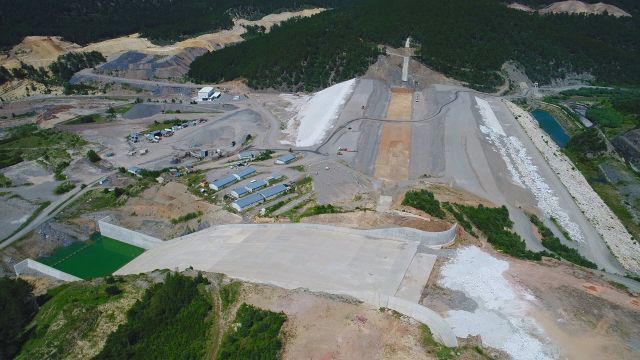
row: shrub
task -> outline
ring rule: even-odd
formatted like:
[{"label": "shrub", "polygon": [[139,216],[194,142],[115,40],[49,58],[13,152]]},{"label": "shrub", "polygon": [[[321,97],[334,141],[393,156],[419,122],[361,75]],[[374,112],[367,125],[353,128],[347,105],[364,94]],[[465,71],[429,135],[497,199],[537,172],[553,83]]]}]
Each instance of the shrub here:
[{"label": "shrub", "polygon": [[482,205],[476,207],[460,205],[455,206],[487,237],[487,241],[497,250],[518,258],[533,260],[540,260],[543,254],[534,252],[527,250],[524,240],[517,234],[511,231],[513,223],[510,219],[508,209],[504,206],[497,208],[489,208]]},{"label": "shrub", "polygon": [[623,124],[625,120],[624,115],[609,106],[599,106],[587,109],[586,115],[590,120],[602,127],[608,127],[612,128],[619,127]]},{"label": "shrub", "polygon": [[225,334],[221,344],[217,359],[219,360],[234,359],[249,359],[276,360],[282,347],[282,342],[279,337],[280,330],[286,319],[285,313],[277,313],[259,309],[245,303],[243,303],[238,310],[233,324],[239,324],[235,330],[231,329]]},{"label": "shrub", "polygon": [[100,156],[93,150],[92,149],[88,151],[86,155],[89,160],[90,161],[95,163],[101,160]]},{"label": "shrub", "polygon": [[274,151],[270,150],[267,150],[262,152],[253,160],[256,161],[260,161],[267,160],[272,158],[272,154],[274,154]]},{"label": "shrub", "polygon": [[192,212],[176,218],[171,219],[171,223],[175,225],[176,224],[189,221],[190,220],[197,218],[203,215],[203,211],[199,211],[195,212]]},{"label": "shrub", "polygon": [[169,273],[163,282],[154,285],[146,291],[142,299],[135,303],[127,313],[126,322],[119,326],[117,330],[109,335],[103,349],[94,359],[177,359],[196,359],[203,358],[207,342],[207,333],[211,327],[211,306],[207,293],[198,289],[198,284],[195,280],[180,274],[173,274]]},{"label": "shrub", "polygon": [[0,173],[0,188],[12,187],[12,181],[2,173]]},{"label": "shrub", "polygon": [[447,202],[444,202],[442,205],[445,210],[446,210],[453,215],[456,220],[470,235],[475,236],[476,236],[471,223],[465,218],[463,214],[454,208],[454,206]]},{"label": "shrub", "polygon": [[305,209],[299,216],[299,218],[307,217],[316,215],[325,214],[337,213],[341,213],[344,211],[340,207],[334,206],[330,204],[324,205],[316,205],[312,207]]},{"label": "shrub", "polygon": [[424,211],[426,213],[436,217],[442,219],[444,218],[445,214],[440,205],[440,202],[434,197],[433,193],[429,191],[424,189],[418,190],[413,190],[406,193],[402,204],[408,206]]},{"label": "shrub", "polygon": [[7,277],[1,277],[0,283],[0,359],[11,359],[19,351],[21,346],[28,337],[24,332],[26,327],[34,316],[37,309],[37,304],[32,292],[33,288],[30,284],[21,279],[11,279]]},{"label": "shrub", "polygon": [[541,220],[536,215],[532,214],[530,216],[530,220],[537,228],[542,237],[542,245],[562,258],[568,261],[581,266],[593,269],[597,269],[597,265],[583,257],[577,250],[569,247],[561,243],[560,239],[555,236],[549,228],[545,226]]},{"label": "shrub", "polygon": [[68,192],[75,188],[75,184],[69,181],[65,181],[57,186],[54,190],[54,193],[58,195],[60,195]]},{"label": "shrub", "polygon": [[598,155],[606,151],[607,147],[603,138],[595,127],[585,129],[585,130],[571,138],[567,145],[566,150],[571,153],[579,157],[592,156]]},{"label": "shrub", "polygon": [[122,291],[118,286],[114,285],[110,285],[105,288],[105,293],[110,296],[113,296],[118,295],[122,293]]},{"label": "shrub", "polygon": [[240,293],[241,283],[237,281],[234,281],[221,287],[220,292],[221,306],[223,311],[225,311],[239,299]]}]

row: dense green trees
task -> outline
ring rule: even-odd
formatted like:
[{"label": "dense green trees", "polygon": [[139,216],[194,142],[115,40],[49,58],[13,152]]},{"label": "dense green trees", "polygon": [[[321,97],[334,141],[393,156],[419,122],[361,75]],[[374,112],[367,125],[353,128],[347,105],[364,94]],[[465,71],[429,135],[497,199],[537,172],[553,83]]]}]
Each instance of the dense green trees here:
[{"label": "dense green trees", "polygon": [[143,36],[159,41],[175,40],[185,36],[232,27],[232,16],[255,18],[280,10],[297,9],[308,6],[334,7],[350,0],[159,0],[64,0],[0,0],[0,48],[17,44],[27,35],[63,36],[66,40],[81,44],[85,44],[99,40],[140,32]]},{"label": "dense green trees", "polygon": [[549,228],[545,226],[543,222],[535,215],[531,213],[530,218],[531,222],[536,226],[542,238],[541,240],[544,247],[566,260],[578,265],[593,269],[597,269],[597,265],[583,257],[576,249],[567,246],[561,243],[560,239],[555,236]]},{"label": "dense green trees", "polygon": [[37,69],[31,65],[23,63],[18,67],[10,70],[0,67],[0,84],[13,79],[27,79],[35,81],[48,86],[66,86],[73,75],[80,70],[93,67],[107,60],[100,52],[95,51],[87,52],[69,53],[61,55],[52,63],[47,68],[41,67]]},{"label": "dense green trees", "polygon": [[217,356],[217,360],[238,359],[249,359],[276,360],[279,352],[282,347],[282,342],[279,337],[280,330],[286,319],[286,315],[256,308],[250,305],[243,303],[238,310],[233,324],[239,324],[233,328],[228,330],[224,337]]},{"label": "dense green trees", "polygon": [[32,286],[28,283],[21,279],[11,279],[3,276],[0,280],[0,359],[11,359],[19,351],[22,344],[27,338],[25,334],[25,329],[35,314],[37,309],[37,304],[32,292]]},{"label": "dense green trees", "polygon": [[3,66],[0,66],[0,85],[5,84],[3,83],[7,82],[13,78],[13,77],[10,71]]},{"label": "dense green trees", "polygon": [[127,313],[127,321],[108,337],[102,352],[96,356],[95,360],[106,359],[197,359],[203,357],[207,340],[207,333],[210,328],[212,319],[210,297],[197,286],[205,280],[201,277],[193,279],[180,274],[168,274],[164,283],[154,284],[145,294]]},{"label": "dense green trees", "polygon": [[268,35],[258,37],[213,53],[207,54],[195,60],[191,65],[189,76],[201,81],[213,82],[243,78],[248,79],[249,86],[256,88],[273,88],[293,90],[315,90],[357,76],[376,59],[378,52],[374,44],[360,39],[355,31],[348,30],[349,14],[330,10],[329,15],[323,14],[306,19],[294,19],[281,26],[274,27]]},{"label": "dense green trees", "polygon": [[94,163],[100,161],[101,159],[101,158],[93,149],[89,149],[86,155],[89,161]]},{"label": "dense green trees", "polygon": [[445,214],[440,205],[440,202],[435,198],[433,193],[427,190],[422,189],[418,190],[412,190],[407,192],[403,200],[402,204],[408,206],[421,210],[429,214],[438,218],[443,219]]},{"label": "dense green trees", "polygon": [[504,206],[497,208],[492,208],[484,207],[482,204],[476,207],[461,205],[455,205],[474,225],[477,228],[487,237],[487,241],[497,250],[518,258],[533,260],[541,260],[543,253],[539,253],[528,250],[523,239],[516,233],[511,231],[513,223],[509,217],[508,209]]},{"label": "dense green trees", "polygon": [[59,56],[56,61],[49,65],[49,69],[54,79],[59,83],[68,82],[75,73],[86,68],[91,68],[101,63],[106,61],[105,57],[99,52],[95,51],[89,52],[69,53]]},{"label": "dense green trees", "polygon": [[212,82],[246,77],[250,86],[261,88],[287,88],[291,90],[317,89],[353,76],[362,74],[375,59],[374,46],[380,43],[401,46],[406,36],[412,36],[419,45],[418,58],[432,68],[469,83],[472,87],[488,91],[502,82],[497,72],[505,61],[514,60],[522,64],[532,80],[547,83],[552,79],[572,73],[592,73],[600,83],[640,84],[640,64],[637,59],[640,48],[640,26],[635,18],[617,18],[605,16],[536,15],[506,8],[500,0],[467,0],[399,0],[392,2],[380,0],[366,0],[306,19],[287,22],[266,36],[260,36],[238,45],[204,55],[193,63],[189,75],[198,80]]},{"label": "dense green trees", "polygon": [[603,138],[600,134],[597,129],[592,127],[593,128],[587,128],[571,138],[571,139],[564,150],[580,158],[596,156],[606,151],[607,147]]},{"label": "dense green trees", "polygon": [[0,168],[11,166],[24,160],[31,160],[42,159],[47,163],[55,167],[59,162],[69,160],[70,156],[67,150],[79,147],[87,143],[82,138],[75,134],[54,129],[39,129],[36,124],[28,124],[11,128],[6,131],[6,136],[0,140]]}]

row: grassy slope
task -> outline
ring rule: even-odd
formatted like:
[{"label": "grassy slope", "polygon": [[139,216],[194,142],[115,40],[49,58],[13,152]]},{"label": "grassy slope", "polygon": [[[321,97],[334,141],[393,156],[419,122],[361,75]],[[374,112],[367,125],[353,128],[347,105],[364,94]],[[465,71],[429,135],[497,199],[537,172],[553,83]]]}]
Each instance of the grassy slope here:
[{"label": "grassy slope", "polygon": [[[157,355],[161,358],[246,358],[246,356],[274,359],[282,345],[279,334],[282,325],[286,318],[283,314],[258,309],[245,304],[237,306],[242,285],[239,281],[221,285],[221,277],[215,275],[213,284],[203,277],[188,278],[182,275],[172,275],[173,280],[153,285],[158,274],[152,276],[144,275],[110,278],[64,284],[49,291],[48,300],[41,308],[30,326],[31,335],[16,359],[107,358],[131,358],[138,354]],[[115,286],[122,292],[110,296],[108,291]],[[234,323],[241,323],[244,329],[235,330]]]},{"label": "grassy slope", "polygon": [[65,284],[51,291],[52,298],[41,308],[32,324],[34,332],[32,338],[24,345],[17,359],[74,358],[89,358],[97,354],[103,346],[108,334],[124,321],[124,314],[133,304],[135,300],[140,299],[144,291],[136,282],[139,276],[129,277],[117,286],[123,290],[121,294],[114,296],[106,295],[105,288],[110,285],[101,280]]}]

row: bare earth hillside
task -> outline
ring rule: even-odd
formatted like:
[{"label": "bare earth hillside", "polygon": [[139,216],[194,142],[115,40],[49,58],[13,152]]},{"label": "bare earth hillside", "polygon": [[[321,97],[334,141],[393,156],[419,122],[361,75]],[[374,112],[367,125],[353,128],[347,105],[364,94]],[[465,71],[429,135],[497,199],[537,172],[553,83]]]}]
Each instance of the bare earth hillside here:
[{"label": "bare earth hillside", "polygon": [[[598,15],[607,13],[608,14],[617,17],[631,17],[631,14],[616,6],[604,3],[589,4],[581,1],[570,0],[568,1],[564,1],[556,2],[542,9],[538,10],[538,13],[543,14],[555,14],[559,13],[578,14],[596,14]],[[534,12],[535,10],[526,5],[518,3],[512,3],[507,6],[513,9],[530,12]]]}]

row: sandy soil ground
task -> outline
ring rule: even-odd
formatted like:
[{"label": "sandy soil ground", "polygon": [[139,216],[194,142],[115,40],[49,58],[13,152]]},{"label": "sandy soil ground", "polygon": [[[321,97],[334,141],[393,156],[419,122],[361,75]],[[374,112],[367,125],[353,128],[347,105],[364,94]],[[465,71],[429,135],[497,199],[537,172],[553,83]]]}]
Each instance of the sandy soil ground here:
[{"label": "sandy soil ground", "polygon": [[430,359],[420,344],[420,331],[416,324],[403,319],[397,318],[388,312],[381,312],[363,305],[341,301],[340,299],[301,291],[286,291],[282,289],[260,285],[245,284],[241,300],[258,307],[278,312],[282,311],[287,315],[288,319],[283,328],[285,340],[283,359],[321,359],[326,360],[337,359]]},{"label": "sandy soil ground", "polygon": [[[535,322],[530,334],[539,333],[533,337],[548,343],[544,349],[555,348],[556,358],[579,359],[635,359],[640,353],[640,337],[636,331],[640,325],[640,302],[638,297],[602,279],[597,275],[587,270],[551,259],[546,259],[541,262],[524,261],[505,256],[495,251],[485,242],[459,243],[455,247],[466,247],[472,244],[481,248],[485,252],[507,264],[502,276],[510,285],[509,292],[513,292],[520,304],[510,311],[507,306],[495,306],[506,293],[500,292],[482,301],[482,287],[477,287],[469,293],[447,288],[442,285],[443,267],[450,263],[451,254],[440,257],[423,292],[422,303],[442,314],[469,312],[465,326],[483,326],[475,316],[488,307],[496,314],[521,317]],[[483,264],[476,269],[477,274],[481,273],[491,278],[491,270]],[[512,325],[519,326],[518,322],[511,319]],[[492,321],[490,326],[498,326],[498,322]],[[509,299],[509,304],[517,300]],[[473,284],[467,284],[473,289]]]},{"label": "sandy soil ground", "polygon": [[411,140],[411,129],[410,125],[404,124],[385,124],[383,127],[375,169],[375,177],[379,179],[394,181],[399,181],[408,179],[409,171],[409,164]]},{"label": "sandy soil ground", "polygon": [[[240,222],[241,218],[224,210],[217,206],[205,202],[190,194],[184,185],[174,182],[170,182],[164,185],[156,185],[146,190],[138,197],[132,198],[121,208],[116,211],[115,217],[119,225],[163,239],[171,239],[194,230],[202,229],[215,224],[234,223]],[[202,217],[179,224],[171,224],[170,220],[190,213],[200,211],[204,213]]]},{"label": "sandy soil ground", "polygon": [[37,68],[47,66],[52,62],[57,59],[58,56],[67,52],[76,50],[82,48],[76,44],[65,41],[60,37],[54,36],[26,36],[22,42],[14,47],[9,53],[7,59],[2,62],[2,65],[8,68],[12,68],[19,67],[21,62],[31,65]]},{"label": "sandy soil ground", "polygon": [[544,14],[552,13],[553,14],[559,13],[580,14],[604,14],[605,12],[616,17],[631,17],[630,14],[616,6],[604,3],[590,4],[579,1],[560,1],[552,4],[545,8],[540,10],[539,13]]},{"label": "sandy soil ground", "polygon": [[[559,13],[576,14],[603,14],[606,12],[610,15],[617,17],[631,17],[631,14],[616,6],[600,2],[595,4],[587,3],[580,1],[575,1],[562,1],[553,3],[544,8],[536,11],[541,14],[555,14]],[[529,12],[535,12],[536,10],[526,5],[515,2],[507,5],[510,8],[517,10]]]},{"label": "sandy soil ground", "polygon": [[507,7],[512,9],[529,12],[534,12],[535,10],[528,6],[523,4],[517,3],[510,3],[512,4],[508,4]]},{"label": "sandy soil ground", "polygon": [[53,173],[34,160],[35,161],[24,161],[3,169],[3,173],[11,180],[14,186],[6,190],[32,202],[53,201],[59,197],[53,193],[54,188],[62,182],[55,180]]},{"label": "sandy soil ground", "polygon": [[451,225],[443,221],[431,218],[427,216],[423,217],[412,216],[399,213],[380,213],[371,211],[363,212],[362,211],[338,214],[324,214],[301,219],[301,222],[341,226],[360,229],[370,229],[390,227],[407,227],[425,231],[443,231],[449,229]]},{"label": "sandy soil ground", "polygon": [[409,89],[405,88],[391,88],[391,99],[388,108],[386,118],[390,120],[410,120],[411,118],[412,109],[413,91]]},{"label": "sandy soil ground", "polygon": [[528,262],[511,260],[507,275],[516,283],[526,286],[539,301],[539,307],[532,310],[531,314],[558,345],[562,356],[578,359],[602,359],[606,358],[631,359],[640,357],[640,336],[637,331],[640,327],[640,299],[636,296],[632,296],[587,271],[552,260],[547,260],[539,264]]},{"label": "sandy soil ground", "polygon": [[0,218],[0,239],[4,239],[10,235],[20,226],[27,221],[30,216],[37,208],[37,204],[18,197],[10,197],[9,193],[0,196],[0,214],[3,214]]},{"label": "sandy soil ground", "polygon": [[[382,129],[375,168],[375,178],[394,181],[399,181],[408,179],[409,175],[409,163],[411,147],[411,124],[399,124],[385,123]],[[390,120],[407,120],[411,119],[413,97],[413,93],[410,89],[396,88],[391,88],[391,99],[387,111],[386,118]]]},{"label": "sandy soil ground", "polygon": [[65,41],[59,37],[49,36],[29,36],[11,50],[6,59],[0,60],[0,64],[8,68],[18,67],[21,61],[36,67],[47,66],[61,55],[71,51],[100,51],[107,59],[125,52],[134,50],[149,54],[160,55],[174,55],[187,48],[194,47],[205,48],[210,51],[216,50],[233,43],[243,41],[242,34],[247,31],[244,26],[253,25],[264,26],[269,30],[273,25],[294,17],[308,17],[321,12],[325,9],[318,8],[292,12],[286,12],[268,15],[258,21],[252,21],[240,19],[234,21],[233,29],[203,35],[182,41],[166,46],[159,46],[152,43],[147,38],[141,38],[138,33],[81,46]]}]

